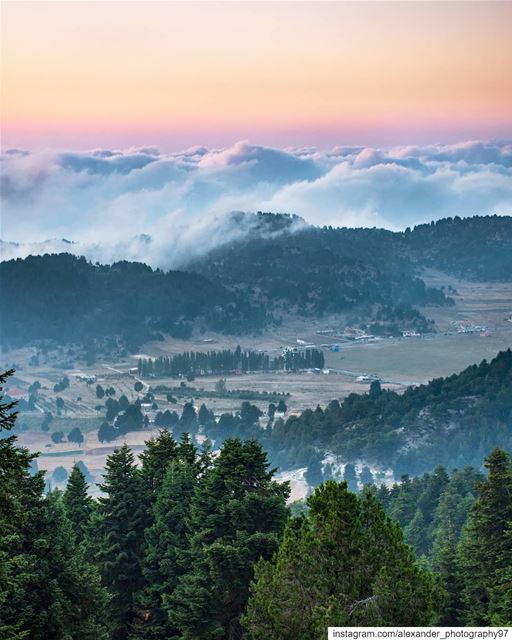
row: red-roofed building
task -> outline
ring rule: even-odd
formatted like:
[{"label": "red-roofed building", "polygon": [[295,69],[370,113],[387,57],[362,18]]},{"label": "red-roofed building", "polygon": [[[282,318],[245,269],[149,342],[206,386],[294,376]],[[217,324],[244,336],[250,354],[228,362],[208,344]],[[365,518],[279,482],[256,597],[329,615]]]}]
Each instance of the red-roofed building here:
[{"label": "red-roofed building", "polygon": [[28,392],[22,390],[18,388],[12,387],[14,388],[9,388],[5,390],[5,394],[14,400],[28,400]]}]

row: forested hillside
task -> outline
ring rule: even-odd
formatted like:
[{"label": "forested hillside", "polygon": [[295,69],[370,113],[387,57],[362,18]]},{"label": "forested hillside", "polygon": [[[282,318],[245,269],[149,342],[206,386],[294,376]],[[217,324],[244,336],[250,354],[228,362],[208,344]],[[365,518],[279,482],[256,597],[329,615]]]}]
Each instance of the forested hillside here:
[{"label": "forested hillside", "polygon": [[[365,314],[371,314],[370,306],[376,304],[385,307],[390,320],[400,313],[407,319],[414,319],[412,304],[444,304],[448,301],[440,290],[427,288],[417,275],[413,264],[402,247],[402,235],[380,229],[339,229],[304,226],[296,230],[292,217],[260,213],[262,233],[213,251],[200,261],[190,264],[188,268],[198,271],[211,278],[219,278],[231,288],[243,288],[254,299],[262,300],[278,309],[305,315],[347,311],[366,306]],[[289,229],[282,226],[282,220],[290,219]]]},{"label": "forested hillside", "polygon": [[11,302],[2,309],[1,330],[3,343],[14,345],[42,339],[53,339],[60,343],[71,342],[85,343],[95,338],[119,337],[124,345],[134,348],[161,332],[180,337],[189,337],[194,322],[200,326],[228,333],[239,333],[259,329],[266,321],[264,309],[253,307],[245,297],[228,290],[218,282],[213,282],[198,274],[180,271],[161,272],[140,263],[120,262],[110,265],[95,265],[69,254],[36,256],[0,263],[0,285],[1,297]]},{"label": "forested hillside", "polygon": [[373,384],[369,394],[350,394],[341,403],[334,399],[326,408],[308,409],[298,416],[273,421],[266,429],[248,423],[240,416],[221,419],[218,423],[204,426],[206,433],[215,439],[227,437],[233,429],[245,437],[255,436],[261,441],[275,463],[285,467],[300,467],[318,463],[328,451],[346,462],[362,461],[385,467],[392,467],[397,477],[404,473],[416,474],[433,469],[438,463],[450,468],[470,464],[480,465],[486,453],[495,446],[512,449],[512,351],[501,352],[491,362],[483,361],[449,377],[432,380],[429,384],[407,389],[403,394],[381,389],[379,383]]},{"label": "forested hillside", "polygon": [[461,278],[495,281],[510,281],[512,277],[512,216],[476,216],[469,218],[448,218],[408,228],[403,232],[393,232],[382,229],[317,227],[305,225],[298,226],[294,216],[258,213],[260,231],[249,238],[218,249],[190,267],[210,276],[221,276],[234,285],[246,283],[259,288],[271,299],[287,299],[317,311],[330,310],[323,305],[333,304],[333,310],[348,308],[356,302],[372,301],[402,304],[443,303],[443,297],[439,292],[428,290],[415,276],[422,267],[434,267]]},{"label": "forested hillside", "polygon": [[412,231],[401,234],[406,253],[419,265],[434,267],[455,276],[471,280],[490,281],[512,281],[512,216],[475,216],[467,218],[450,218],[438,220],[434,223],[418,225]]},{"label": "forested hillside", "polygon": [[[442,290],[427,287],[421,276],[423,267],[435,267],[455,276],[485,280],[510,280],[512,272],[512,218],[495,216],[442,220],[397,233],[380,229],[319,228],[299,223],[295,216],[258,213],[249,238],[225,245],[186,265],[187,271],[163,272],[140,263],[123,261],[108,265],[93,264],[67,254],[37,256],[0,263],[0,296],[13,302],[2,313],[1,337],[5,345],[24,344],[35,340],[52,339],[62,342],[116,339],[133,351],[146,340],[164,333],[187,338],[194,329],[212,329],[232,334],[251,333],[289,316],[320,316],[331,313],[345,313],[350,321],[374,324],[380,332],[394,334],[408,328],[423,332],[432,331],[434,325],[414,306],[451,304],[452,300]],[[239,224],[243,223],[244,214],[239,214]]]},{"label": "forested hillside", "polygon": [[[450,476],[439,469],[413,487],[407,479],[390,490],[369,489],[359,495],[350,491],[345,482],[330,481],[318,487],[308,500],[306,512],[293,519],[286,505],[289,484],[277,482],[261,445],[254,440],[228,439],[214,457],[207,443],[199,451],[185,432],[178,442],[166,429],[147,442],[139,466],[126,443],[108,457],[99,499],[90,498],[85,477],[76,464],[64,491],[45,489],[44,472],[33,471],[33,455],[16,445],[16,437],[3,433],[0,439],[0,582],[0,636],[12,640],[41,640],[52,637],[73,640],[166,640],[172,637],[199,640],[323,640],[328,626],[503,625],[512,624],[512,473],[510,456],[496,448],[487,458],[488,477],[484,479],[471,469]],[[400,525],[385,515],[384,506],[394,519],[404,519],[408,540],[419,524],[406,519],[415,504],[437,523],[436,540],[440,549],[432,564],[417,561],[413,548],[406,544]],[[14,407],[0,400],[0,431],[9,431],[15,422]],[[464,508],[453,503],[463,496]]]}]

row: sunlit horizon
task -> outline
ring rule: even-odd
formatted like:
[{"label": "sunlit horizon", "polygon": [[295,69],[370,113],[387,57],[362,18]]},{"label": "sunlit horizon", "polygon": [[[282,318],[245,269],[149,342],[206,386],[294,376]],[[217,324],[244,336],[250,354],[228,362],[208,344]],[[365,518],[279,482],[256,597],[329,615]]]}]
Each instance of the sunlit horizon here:
[{"label": "sunlit horizon", "polygon": [[153,144],[166,151],[177,151],[196,144],[223,148],[241,140],[276,147],[311,145],[327,148],[343,144],[379,145],[449,143],[470,140],[510,139],[512,132],[512,77],[510,62],[512,51],[508,26],[512,21],[512,4],[500,2],[380,2],[260,3],[102,2],[98,3],[6,2],[2,4],[2,147],[91,149],[96,147],[119,148]]}]

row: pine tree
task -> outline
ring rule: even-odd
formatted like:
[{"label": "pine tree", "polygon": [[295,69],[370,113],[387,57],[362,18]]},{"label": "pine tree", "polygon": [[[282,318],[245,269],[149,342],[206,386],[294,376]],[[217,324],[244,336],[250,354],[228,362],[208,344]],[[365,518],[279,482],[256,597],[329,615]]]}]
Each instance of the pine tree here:
[{"label": "pine tree", "polygon": [[359,497],[348,490],[346,482],[329,481],[319,486],[308,500],[309,512],[288,523],[283,541],[275,558],[271,562],[262,560],[258,563],[243,624],[253,640],[276,638],[283,640],[323,640],[328,626],[428,625],[435,622],[434,606],[437,592],[432,575],[418,567],[410,547],[404,543],[399,525],[391,522],[370,491]]},{"label": "pine tree", "polygon": [[133,628],[132,639],[148,639],[173,638],[178,632],[169,621],[167,609],[169,599],[177,585],[179,577],[185,573],[186,564],[185,560],[189,542],[188,537],[188,522],[191,500],[197,481],[197,466],[175,460],[168,468],[166,476],[153,509],[153,517],[154,523],[145,533],[143,573],[147,585],[138,596],[138,616]]},{"label": "pine tree", "polygon": [[512,475],[510,467],[510,457],[500,449],[496,448],[487,458],[485,465],[488,470],[488,477],[482,484],[479,491],[479,497],[472,508],[462,536],[459,551],[459,562],[463,584],[463,598],[465,606],[465,623],[474,626],[484,626],[491,623],[493,612],[500,608],[500,598],[496,592],[496,588],[504,571],[508,568],[506,564],[511,540],[507,534],[512,518]]},{"label": "pine tree", "polygon": [[162,429],[156,438],[152,438],[145,442],[145,450],[141,453],[140,458],[142,465],[142,477],[147,490],[148,499],[151,507],[157,499],[158,493],[161,488],[169,466],[171,462],[177,458],[178,452],[178,446],[171,432],[167,429]]},{"label": "pine tree", "polygon": [[405,539],[414,549],[418,556],[425,555],[428,551],[428,531],[422,511],[418,507],[414,517],[404,530],[404,535]]},{"label": "pine tree", "polygon": [[88,494],[88,486],[84,475],[76,463],[70,475],[66,488],[63,495],[63,502],[67,516],[72,526],[75,536],[77,542],[80,543],[84,540],[87,527],[88,527],[94,506],[92,499]]},{"label": "pine tree", "polygon": [[259,557],[270,558],[277,548],[287,512],[285,502],[289,491],[287,483],[279,484],[272,479],[274,471],[268,469],[269,465],[259,443],[253,440],[242,443],[239,439],[225,440],[223,448],[198,486],[191,504],[190,529],[192,533],[191,546],[186,574],[181,577],[177,588],[166,603],[171,623],[180,631],[182,640],[212,640],[216,638],[239,638],[241,633],[240,618],[248,598],[248,586],[253,574],[253,565]]},{"label": "pine tree", "polygon": [[[15,436],[0,440],[0,638],[7,640],[45,640],[49,638],[62,638],[68,640],[107,640],[106,609],[109,597],[101,585],[98,571],[87,562],[81,549],[77,546],[70,522],[66,517],[59,491],[44,497],[45,484],[43,472],[32,472],[31,467],[34,458],[27,450],[17,447]],[[13,406],[5,405],[0,397],[0,430],[14,426]],[[1,383],[6,377],[0,376]]]},{"label": "pine tree", "polygon": [[494,626],[512,626],[512,521],[510,521],[504,535],[504,547],[500,554],[499,563],[501,568],[497,570],[496,581],[492,593],[491,621]]},{"label": "pine tree", "polygon": [[90,544],[95,561],[100,571],[103,583],[113,595],[111,607],[112,635],[113,640],[122,640],[128,637],[129,629],[135,615],[134,596],[142,587],[143,583],[141,563],[142,555],[143,528],[145,519],[144,493],[141,475],[135,464],[132,452],[126,444],[107,458],[104,481],[100,488],[105,495],[99,498],[97,511],[94,515],[91,526],[91,540]]},{"label": "pine tree", "polygon": [[345,464],[343,478],[347,484],[349,488],[353,491],[357,491],[358,486],[357,485],[357,478],[355,466],[351,463]]},{"label": "pine tree", "polygon": [[30,576],[25,586],[25,597],[19,605],[19,615],[23,619],[31,640],[46,640],[50,638],[68,638],[72,640],[107,640],[109,636],[107,628],[109,595],[103,587],[97,569],[87,562],[82,551],[76,544],[71,524],[66,517],[60,492],[52,490],[32,513],[31,531],[26,534],[25,543],[30,551],[26,556],[31,566]]},{"label": "pine tree", "polygon": [[197,448],[193,443],[190,434],[186,432],[184,432],[181,437],[180,441],[177,448],[177,454],[179,459],[184,462],[191,465],[196,463],[197,459]]},{"label": "pine tree", "polygon": [[440,626],[457,626],[463,624],[463,605],[461,597],[462,588],[457,559],[457,550],[458,538],[452,521],[449,519],[444,522],[443,527],[438,533],[434,547],[432,563],[436,571],[442,578],[444,587],[446,594],[439,622]]}]

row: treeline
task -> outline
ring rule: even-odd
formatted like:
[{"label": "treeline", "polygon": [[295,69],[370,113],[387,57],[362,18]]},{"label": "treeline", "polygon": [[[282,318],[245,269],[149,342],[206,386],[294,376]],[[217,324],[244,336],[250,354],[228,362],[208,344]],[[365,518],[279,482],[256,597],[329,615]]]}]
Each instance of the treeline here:
[{"label": "treeline", "polygon": [[498,354],[491,362],[483,361],[478,365],[473,365],[458,374],[432,380],[428,384],[408,389],[402,394],[381,389],[379,383],[373,384],[369,394],[350,394],[341,402],[333,401],[325,408],[307,409],[299,416],[292,416],[285,421],[276,419],[271,428],[258,435],[273,460],[284,466],[309,466],[313,458],[322,459],[327,450],[344,461],[357,462],[362,460],[384,468],[392,467],[397,478],[404,473],[417,474],[433,469],[439,463],[450,469],[468,464],[479,466],[488,451],[497,446],[512,449],[512,353],[510,349]]},{"label": "treeline", "polygon": [[187,352],[167,357],[152,358],[138,360],[138,371],[140,376],[151,377],[204,376],[209,375],[233,373],[245,373],[257,371],[272,371],[279,370],[294,371],[315,368],[322,369],[324,365],[324,356],[322,351],[315,349],[287,349],[281,356],[271,357],[262,351],[244,350],[238,345],[235,350],[229,350],[201,352]]},{"label": "treeline", "polygon": [[196,397],[205,398],[219,398],[223,399],[227,398],[254,401],[259,401],[278,402],[282,398],[290,397],[290,392],[284,392],[262,391],[246,389],[227,389],[224,383],[219,390],[217,382],[215,390],[209,390],[201,389],[185,384],[175,387],[169,387],[162,385],[155,386],[154,390],[156,394],[166,394],[170,398],[172,403],[172,398],[192,398]]},{"label": "treeline", "polygon": [[60,344],[67,343],[90,344],[116,335],[127,349],[133,350],[147,340],[161,338],[164,333],[183,338],[190,336],[194,326],[233,334],[250,332],[260,328],[268,321],[264,307],[254,307],[242,296],[196,273],[154,270],[144,264],[124,261],[108,265],[94,265],[82,257],[78,258],[69,254],[29,256],[29,258],[0,262],[0,294],[2,299],[11,301],[2,312],[1,338],[4,345],[14,346],[33,341],[53,340]]},{"label": "treeline", "polygon": [[[372,491],[357,495],[348,490],[346,483],[326,482],[308,500],[308,512],[292,519],[286,504],[289,486],[276,481],[259,442],[229,439],[214,458],[206,445],[199,452],[186,433],[178,443],[166,430],[147,443],[139,468],[126,444],[108,457],[100,499],[88,497],[86,481],[78,466],[73,469],[64,492],[54,490],[45,495],[43,472],[30,473],[31,455],[17,445],[13,436],[0,439],[1,500],[0,525],[1,590],[0,631],[8,639],[133,640],[178,638],[200,640],[324,639],[327,626],[409,626],[445,624],[506,625],[512,623],[512,476],[509,456],[496,449],[488,459],[489,478],[481,483],[458,549],[460,573],[442,570],[434,572],[417,560],[411,547],[404,542],[400,526],[388,517]],[[12,427],[11,407],[0,404],[1,428]],[[451,580],[460,580],[461,604],[453,605]]]}]

